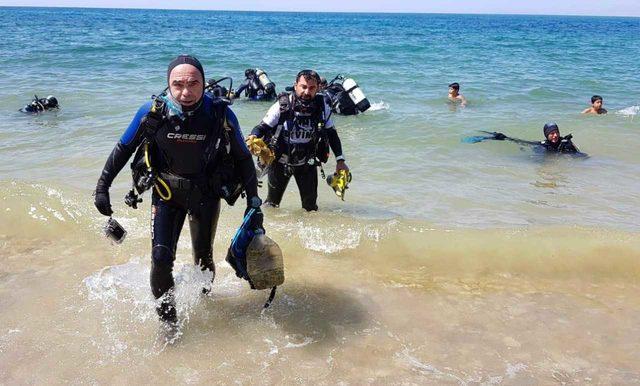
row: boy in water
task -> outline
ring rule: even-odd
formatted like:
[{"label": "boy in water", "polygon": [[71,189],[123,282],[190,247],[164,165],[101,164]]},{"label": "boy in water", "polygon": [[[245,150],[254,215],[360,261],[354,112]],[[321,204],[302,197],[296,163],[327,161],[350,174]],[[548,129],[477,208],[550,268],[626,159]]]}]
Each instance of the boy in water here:
[{"label": "boy in water", "polygon": [[449,84],[448,99],[453,102],[460,102],[461,107],[465,107],[467,102],[465,97],[461,94],[459,92],[460,87],[459,83],[455,82],[451,84]]},{"label": "boy in water", "polygon": [[598,95],[594,95],[591,99],[592,106],[582,111],[582,114],[594,114],[598,115],[603,114],[607,114],[607,110],[602,107],[603,105],[603,99],[602,97]]}]

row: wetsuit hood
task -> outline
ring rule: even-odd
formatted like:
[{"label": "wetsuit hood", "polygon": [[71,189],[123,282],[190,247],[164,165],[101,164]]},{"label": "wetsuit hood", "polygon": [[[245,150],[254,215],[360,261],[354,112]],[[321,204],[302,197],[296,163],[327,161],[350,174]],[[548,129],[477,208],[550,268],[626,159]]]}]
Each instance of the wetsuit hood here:
[{"label": "wetsuit hood", "polygon": [[189,64],[195,67],[202,74],[203,84],[206,80],[203,67],[199,60],[193,56],[189,55],[180,55],[170,62],[167,72],[167,84],[169,84],[170,73],[173,69],[179,65],[184,64]]},{"label": "wetsuit hood", "polygon": [[554,131],[559,131],[558,125],[554,122],[549,122],[544,125],[543,130],[544,136],[546,141],[548,139],[548,135],[552,133]]},{"label": "wetsuit hood", "polygon": [[177,105],[181,106],[183,113],[191,112],[197,110],[202,104],[204,93],[204,88],[205,76],[203,67],[199,60],[195,57],[190,55],[181,55],[172,60],[168,67],[167,72],[167,85],[169,85],[170,74],[173,69],[179,65],[184,64],[188,64],[194,66],[200,73],[202,77],[203,83],[203,93],[200,98],[198,102],[191,106],[184,106],[177,102],[171,93],[170,87],[169,86],[168,95]]}]

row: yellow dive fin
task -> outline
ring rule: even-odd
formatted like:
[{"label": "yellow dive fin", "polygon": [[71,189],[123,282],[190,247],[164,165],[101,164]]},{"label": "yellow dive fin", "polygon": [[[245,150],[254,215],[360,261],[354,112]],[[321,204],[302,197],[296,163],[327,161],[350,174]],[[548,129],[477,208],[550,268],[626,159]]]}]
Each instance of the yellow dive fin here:
[{"label": "yellow dive fin", "polygon": [[327,182],[332,189],[334,190],[335,194],[339,197],[344,201],[344,197],[346,189],[348,189],[348,186],[352,179],[352,174],[345,170],[341,170],[327,177]]},{"label": "yellow dive fin", "polygon": [[254,155],[258,157],[259,164],[263,167],[269,166],[275,159],[275,155],[272,149],[265,143],[263,139],[259,138],[251,138],[246,141],[247,146],[250,152]]}]

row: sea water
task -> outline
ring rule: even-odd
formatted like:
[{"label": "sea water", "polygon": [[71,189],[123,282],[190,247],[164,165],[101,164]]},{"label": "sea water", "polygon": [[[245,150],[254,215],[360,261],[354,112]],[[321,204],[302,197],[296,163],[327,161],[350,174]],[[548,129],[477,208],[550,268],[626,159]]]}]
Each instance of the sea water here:
[{"label": "sea water", "polygon": [[[640,383],[640,296],[640,181],[640,83],[637,59],[640,55],[640,19],[544,16],[285,13],[37,8],[0,8],[0,378],[11,383],[232,383],[251,384],[320,383],[324,384],[613,383]],[[334,117],[353,180],[343,202],[320,180],[318,213],[304,213],[292,182],[279,209],[264,209],[267,234],[282,246],[287,277],[270,309],[260,312],[268,293],[250,290],[223,261],[229,241],[242,219],[243,205],[223,209],[213,250],[217,271],[212,293],[204,297],[199,289],[211,278],[193,268],[188,229],[180,239],[174,272],[181,325],[179,337],[167,340],[159,328],[149,287],[149,195],[136,211],[125,206],[122,199],[131,185],[127,166],[110,189],[116,218],[129,231],[124,245],[112,246],[100,231],[106,219],[95,210],[91,194],[105,160],[141,104],[165,88],[167,62],[180,53],[192,53],[202,61],[207,78],[232,77],[238,86],[246,68],[262,67],[280,90],[292,84],[299,69],[314,68],[329,80],[339,74],[354,77],[373,105],[362,116]],[[553,120],[590,158],[543,157],[509,141],[461,142],[486,129],[529,140],[543,140],[542,125]],[[245,135],[261,120],[270,104],[237,100],[233,105]],[[16,111],[34,96],[56,95],[62,109],[33,117]],[[463,108],[447,102],[447,84],[458,81],[469,104]],[[581,116],[593,94],[603,95],[608,115]],[[329,174],[336,164],[332,160],[323,167]]]}]

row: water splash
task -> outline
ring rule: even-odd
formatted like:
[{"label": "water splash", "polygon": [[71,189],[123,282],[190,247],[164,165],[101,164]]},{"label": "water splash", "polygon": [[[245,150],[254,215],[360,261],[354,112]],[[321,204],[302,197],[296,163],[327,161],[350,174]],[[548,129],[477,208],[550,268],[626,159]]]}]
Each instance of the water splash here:
[{"label": "water splash", "polygon": [[621,115],[627,117],[633,117],[639,114],[640,112],[640,105],[635,105],[616,111],[616,115]]},{"label": "water splash", "polygon": [[152,333],[155,328],[157,317],[156,310],[157,302],[151,294],[149,284],[150,267],[146,260],[136,256],[127,263],[106,267],[83,280],[86,295],[91,304],[100,309],[102,316],[101,324],[104,332],[102,340],[94,341],[94,345],[99,346],[102,352],[115,359],[129,352],[141,351],[145,355],[156,354],[161,351],[169,344],[173,344],[181,336],[181,331],[188,322],[194,311],[206,297],[202,293],[203,288],[210,288],[213,276],[210,271],[202,271],[192,264],[176,265],[174,269],[175,293],[179,321],[177,331],[166,331],[160,328],[160,339],[151,348],[145,347],[145,340],[138,344],[137,340]]},{"label": "water splash", "polygon": [[368,111],[374,111],[389,110],[390,108],[389,104],[383,101],[379,101],[381,102],[377,102],[371,103],[371,105]]}]

